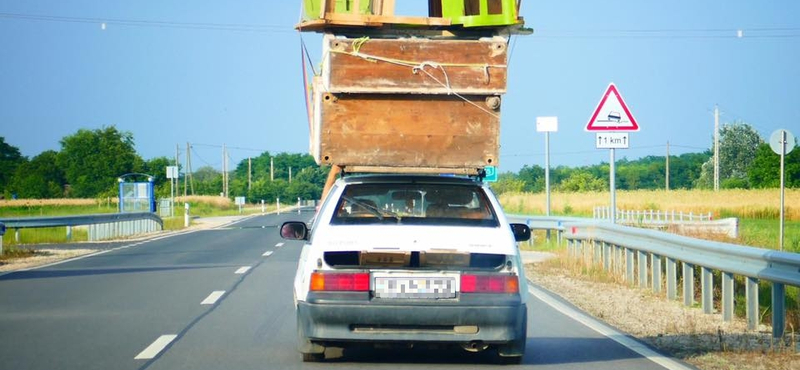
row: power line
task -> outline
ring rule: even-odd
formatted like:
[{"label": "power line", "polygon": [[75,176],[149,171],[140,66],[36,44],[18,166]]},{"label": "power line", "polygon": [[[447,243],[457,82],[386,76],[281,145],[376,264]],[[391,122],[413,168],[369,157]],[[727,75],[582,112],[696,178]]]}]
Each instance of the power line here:
[{"label": "power line", "polygon": [[294,33],[293,26],[258,24],[215,23],[195,22],[185,22],[163,21],[111,18],[75,17],[31,14],[11,13],[4,13],[0,12],[0,18],[45,22],[120,25],[122,26],[141,27],[169,28],[188,29],[212,30],[231,31],[253,32],[264,33]]}]

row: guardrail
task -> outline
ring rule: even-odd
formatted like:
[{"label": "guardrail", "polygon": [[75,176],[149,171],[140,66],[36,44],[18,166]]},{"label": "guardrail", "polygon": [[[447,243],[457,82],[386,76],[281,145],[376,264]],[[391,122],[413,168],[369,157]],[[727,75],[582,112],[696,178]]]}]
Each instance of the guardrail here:
[{"label": "guardrail", "polygon": [[[712,213],[702,214],[695,214],[692,212],[684,213],[684,212],[648,210],[643,211],[623,210],[618,210],[616,216],[616,222],[622,224],[634,225],[644,227],[662,229],[669,227],[675,227],[677,232],[682,233],[705,233],[724,234],[731,238],[738,238],[738,218],[728,218],[717,220],[713,220]],[[593,219],[610,220],[610,207],[595,207],[593,213]]]},{"label": "guardrail", "polygon": [[[758,248],[691,238],[659,231],[612,224],[606,222],[549,217],[508,216],[515,222],[525,222],[532,228],[558,230],[560,239],[566,239],[569,256],[582,258],[585,262],[602,265],[604,270],[622,275],[626,281],[642,288],[651,288],[656,294],[666,290],[666,299],[678,300],[678,281],[682,280],[683,305],[690,306],[694,304],[695,267],[700,269],[702,312],[709,314],[714,312],[714,271],[720,271],[722,320],[731,321],[734,315],[734,275],[744,276],[746,307],[746,318],[749,328],[753,330],[757,328],[759,318],[758,281],[763,280],[771,283],[772,333],[775,338],[783,337],[785,330],[785,315],[786,285],[800,286],[800,254]],[[682,278],[678,276],[679,267]]]},{"label": "guardrail", "polygon": [[163,230],[163,220],[154,213],[146,212],[140,213],[124,213],[46,217],[18,218],[10,218],[0,219],[0,223],[4,224],[7,229],[14,229],[15,239],[18,243],[20,239],[19,233],[20,229],[27,228],[62,227],[66,227],[67,241],[71,240],[72,234],[72,227],[79,226],[87,226],[89,241],[107,240],[122,236],[127,236]]}]

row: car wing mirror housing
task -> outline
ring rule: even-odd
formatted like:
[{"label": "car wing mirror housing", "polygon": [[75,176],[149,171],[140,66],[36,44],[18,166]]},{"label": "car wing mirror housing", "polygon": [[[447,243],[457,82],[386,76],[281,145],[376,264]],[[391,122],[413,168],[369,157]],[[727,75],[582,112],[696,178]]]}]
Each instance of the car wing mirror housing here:
[{"label": "car wing mirror housing", "polygon": [[531,236],[531,231],[529,227],[525,224],[515,223],[510,224],[510,225],[516,241],[521,242],[530,240]]},{"label": "car wing mirror housing", "polygon": [[309,230],[306,224],[302,222],[296,221],[290,221],[282,224],[280,231],[280,235],[283,239],[292,240],[308,240]]}]

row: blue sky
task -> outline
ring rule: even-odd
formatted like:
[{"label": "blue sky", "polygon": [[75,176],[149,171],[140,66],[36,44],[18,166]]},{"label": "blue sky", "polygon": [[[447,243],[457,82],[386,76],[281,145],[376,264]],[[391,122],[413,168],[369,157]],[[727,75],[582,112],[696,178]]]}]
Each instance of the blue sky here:
[{"label": "blue sky", "polygon": [[[113,125],[134,134],[137,150],[145,158],[174,155],[178,143],[183,161],[186,142],[193,143],[192,161],[195,169],[205,165],[221,168],[223,143],[228,145],[232,164],[263,151],[305,153],[309,150],[300,59],[300,35],[292,29],[300,13],[300,1],[245,1],[1,0],[0,11],[0,135],[30,158],[47,149],[59,149],[59,140],[81,128],[93,129]],[[669,140],[672,155],[709,149],[713,131],[713,110],[716,103],[723,113],[722,123],[741,119],[753,125],[766,140],[774,129],[785,128],[800,137],[800,2],[789,0],[763,1],[730,0],[726,1],[593,1],[563,0],[555,1],[523,1],[521,13],[535,34],[512,39],[509,91],[503,100],[500,171],[517,171],[524,165],[544,165],[544,136],[535,132],[535,116],[559,116],[559,132],[551,134],[551,164],[575,166],[608,162],[608,151],[594,149],[594,135],[583,130],[607,85],[614,81],[642,129],[630,135],[631,149],[617,151],[617,158],[664,154]],[[398,0],[398,14],[422,15],[424,0]],[[321,44],[319,34],[302,34],[314,59],[318,63]]]}]

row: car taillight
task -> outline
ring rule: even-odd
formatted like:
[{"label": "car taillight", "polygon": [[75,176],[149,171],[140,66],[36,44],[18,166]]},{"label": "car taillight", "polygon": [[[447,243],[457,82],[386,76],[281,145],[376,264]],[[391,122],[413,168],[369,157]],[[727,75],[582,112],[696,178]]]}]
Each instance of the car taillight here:
[{"label": "car taillight", "polygon": [[462,293],[503,293],[510,294],[519,292],[519,284],[518,277],[514,275],[498,275],[462,274],[460,281],[460,289]]},{"label": "car taillight", "polygon": [[369,273],[327,273],[315,272],[311,274],[310,291],[369,291],[370,283],[370,277]]}]

